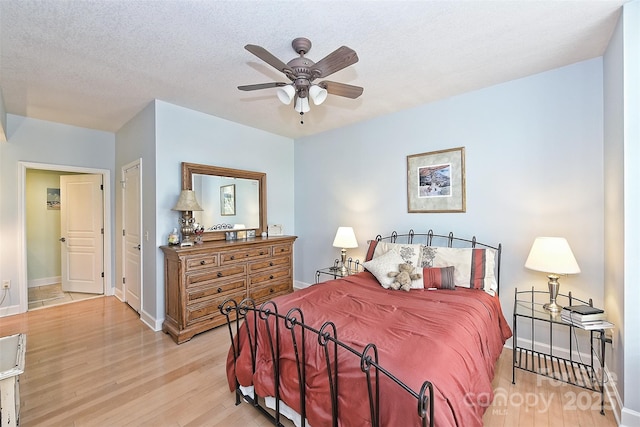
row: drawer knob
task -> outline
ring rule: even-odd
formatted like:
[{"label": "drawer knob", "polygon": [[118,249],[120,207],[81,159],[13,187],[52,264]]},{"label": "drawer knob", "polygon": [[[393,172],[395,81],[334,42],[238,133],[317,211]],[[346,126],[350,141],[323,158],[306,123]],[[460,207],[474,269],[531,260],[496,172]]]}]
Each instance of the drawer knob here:
[{"label": "drawer knob", "polygon": [[272,293],[274,292],[274,289],[272,288],[270,288],[269,292]]},{"label": "drawer knob", "polygon": [[271,266],[275,265],[274,264],[272,261],[268,264]]},{"label": "drawer knob", "polygon": [[285,248],[281,248],[281,250],[279,251],[284,252],[285,250]]},{"label": "drawer knob", "polygon": [[232,260],[236,259],[234,258],[236,257],[232,255],[230,258]]},{"label": "drawer knob", "polygon": [[245,257],[248,257],[249,256],[248,252],[246,255],[245,253]]},{"label": "drawer knob", "polygon": [[259,254],[262,255],[265,253],[262,251],[261,250]]},{"label": "drawer knob", "polygon": [[217,277],[222,277],[223,275],[223,273],[222,272],[218,272],[217,275]]},{"label": "drawer knob", "polygon": [[222,288],[217,288],[217,293],[221,293],[222,292]]},{"label": "drawer knob", "polygon": [[275,277],[272,275],[271,274],[269,278],[272,279]]},{"label": "drawer knob", "polygon": [[206,261],[205,260],[201,260],[200,263],[200,265],[205,265],[206,263]]}]

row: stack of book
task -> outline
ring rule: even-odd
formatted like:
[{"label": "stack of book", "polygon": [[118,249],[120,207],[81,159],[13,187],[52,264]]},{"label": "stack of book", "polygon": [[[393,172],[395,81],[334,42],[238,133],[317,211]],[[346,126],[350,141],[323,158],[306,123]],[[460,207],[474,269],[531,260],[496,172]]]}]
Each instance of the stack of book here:
[{"label": "stack of book", "polygon": [[574,306],[568,306],[563,308],[561,315],[562,320],[581,328],[591,330],[605,329],[612,328],[614,325],[607,321],[604,310],[587,305],[576,305]]}]

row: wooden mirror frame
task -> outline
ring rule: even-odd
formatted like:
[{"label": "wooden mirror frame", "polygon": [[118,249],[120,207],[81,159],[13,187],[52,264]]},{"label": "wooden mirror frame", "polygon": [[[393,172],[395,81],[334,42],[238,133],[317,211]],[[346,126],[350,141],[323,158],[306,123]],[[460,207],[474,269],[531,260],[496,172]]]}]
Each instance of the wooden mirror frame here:
[{"label": "wooden mirror frame", "polygon": [[[182,162],[182,190],[192,190],[193,174],[197,174],[248,179],[257,180],[259,184],[259,228],[249,228],[248,230],[256,230],[256,237],[260,236],[262,232],[265,232],[267,228],[266,184],[266,173],[257,172],[227,168],[191,163]],[[220,231],[205,231],[203,234],[203,241],[222,240],[226,238],[225,232],[231,230],[224,230]]]}]

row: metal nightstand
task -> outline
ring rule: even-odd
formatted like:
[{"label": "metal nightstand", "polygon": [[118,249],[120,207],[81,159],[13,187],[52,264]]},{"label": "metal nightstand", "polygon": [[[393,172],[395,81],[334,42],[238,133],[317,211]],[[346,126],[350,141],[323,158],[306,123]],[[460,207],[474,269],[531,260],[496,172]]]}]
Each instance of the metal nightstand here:
[{"label": "metal nightstand", "polygon": [[338,259],[334,260],[334,265],[330,267],[327,267],[316,270],[316,284],[320,282],[320,275],[326,275],[331,276],[332,279],[336,279],[348,276],[349,275],[364,271],[364,269],[361,264],[359,260],[353,260],[352,258],[348,258],[346,264],[347,270],[346,274],[343,274],[340,267],[340,260]]},{"label": "metal nightstand", "polygon": [[[515,384],[516,369],[528,371],[599,393],[601,409],[600,413],[604,415],[604,384],[605,346],[612,341],[605,336],[605,330],[610,328],[588,330],[562,320],[560,313],[555,314],[543,309],[543,304],[549,301],[549,291],[537,291],[533,289],[525,291],[515,290],[515,296],[513,316],[513,350],[512,383]],[[567,328],[569,339],[569,349],[568,358],[559,356],[560,348],[554,345],[554,330],[558,333],[556,325]],[[588,333],[590,352],[588,363],[582,360],[578,351],[578,344],[575,330],[582,330]],[[593,306],[591,299],[587,302],[574,297],[570,294],[558,294],[557,302],[563,306],[583,304]],[[528,323],[531,331],[531,340],[520,339],[525,343],[521,344],[518,340],[518,321]],[[536,326],[543,329],[543,333],[548,332],[548,343],[542,343],[536,342]],[[600,373],[596,372],[594,356],[599,360]],[[574,351],[574,337],[576,349]]]}]

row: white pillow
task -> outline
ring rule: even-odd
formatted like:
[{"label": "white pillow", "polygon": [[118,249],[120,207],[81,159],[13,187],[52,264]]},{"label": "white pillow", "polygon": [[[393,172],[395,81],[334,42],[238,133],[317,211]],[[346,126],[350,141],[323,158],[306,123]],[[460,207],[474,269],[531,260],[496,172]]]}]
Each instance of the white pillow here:
[{"label": "white pillow", "polygon": [[423,246],[421,252],[420,267],[440,267],[455,266],[454,277],[455,285],[470,288],[483,289],[486,291],[497,291],[497,281],[495,275],[495,257],[496,253],[493,249],[465,248],[458,248]]},{"label": "white pillow", "polygon": [[418,244],[391,243],[383,242],[379,242],[377,244],[372,258],[375,258],[384,254],[390,251],[394,251],[400,255],[404,262],[412,265],[418,268],[418,264],[420,259],[421,249],[422,245]]},{"label": "white pillow", "polygon": [[[418,244],[396,243],[378,242],[373,255],[373,259],[389,252],[396,252],[402,260],[402,263],[408,263],[416,268],[414,273],[421,273],[420,260],[421,249],[422,245]],[[411,289],[424,289],[424,285],[423,278],[421,277],[411,282]],[[398,271],[398,265],[394,269],[388,271]]]},{"label": "white pillow", "polygon": [[381,255],[376,257],[369,261],[363,263],[364,268],[374,275],[383,288],[388,289],[395,279],[395,278],[388,276],[388,273],[393,271],[398,273],[399,269],[399,265],[405,262],[398,253],[394,251],[389,251]]}]

